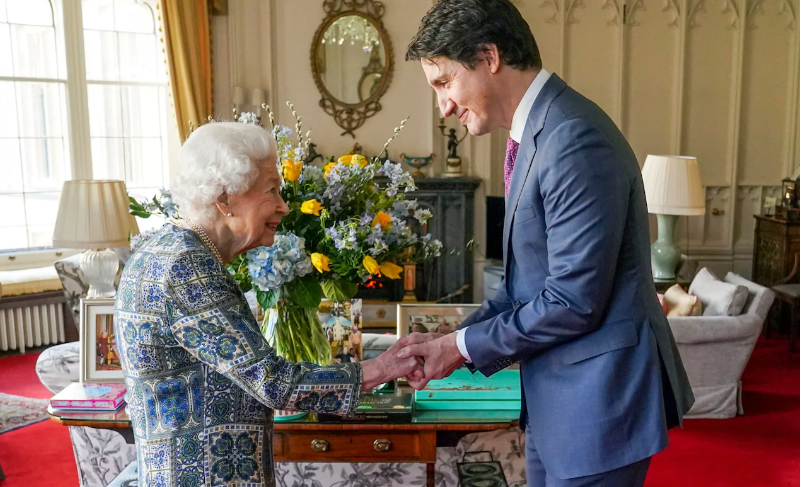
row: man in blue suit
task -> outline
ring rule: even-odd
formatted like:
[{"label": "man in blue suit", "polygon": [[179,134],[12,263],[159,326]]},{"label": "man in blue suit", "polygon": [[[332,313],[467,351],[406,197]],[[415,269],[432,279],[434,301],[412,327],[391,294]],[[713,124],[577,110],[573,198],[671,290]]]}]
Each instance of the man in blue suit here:
[{"label": "man in blue suit", "polygon": [[530,28],[509,0],[440,0],[427,14],[407,51],[406,60],[420,60],[428,81],[436,93],[443,116],[455,115],[475,135],[483,135],[501,126],[511,130],[504,171],[507,192],[504,243],[505,278],[494,299],[484,302],[456,333],[439,337],[432,334],[413,334],[403,340],[401,356],[417,355],[424,359],[425,379],[408,379],[418,390],[430,380],[445,377],[464,362],[487,376],[520,361],[523,403],[520,426],[525,426],[528,486],[642,486],[652,456],[667,446],[667,429],[679,425],[694,399],[672,335],[656,294],[651,275],[647,208],[639,166],[633,151],[612,120],[597,106],[543,68]]}]

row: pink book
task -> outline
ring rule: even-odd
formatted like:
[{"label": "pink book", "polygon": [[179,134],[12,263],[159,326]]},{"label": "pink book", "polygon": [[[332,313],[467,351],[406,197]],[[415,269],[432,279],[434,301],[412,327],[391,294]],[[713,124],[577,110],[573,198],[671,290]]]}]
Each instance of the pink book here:
[{"label": "pink book", "polygon": [[55,409],[82,410],[115,410],[121,406],[124,402],[124,395],[126,391],[125,383],[71,383],[70,385],[50,399],[50,406]]}]

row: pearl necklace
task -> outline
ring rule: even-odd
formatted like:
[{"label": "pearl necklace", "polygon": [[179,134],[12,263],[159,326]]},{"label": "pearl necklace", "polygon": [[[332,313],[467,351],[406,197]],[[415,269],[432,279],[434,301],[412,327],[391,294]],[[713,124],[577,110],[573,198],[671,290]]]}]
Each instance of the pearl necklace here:
[{"label": "pearl necklace", "polygon": [[197,233],[201,240],[209,249],[217,260],[223,265],[223,260],[220,253],[208,235],[200,226],[193,222],[189,222],[190,226],[195,233]]}]

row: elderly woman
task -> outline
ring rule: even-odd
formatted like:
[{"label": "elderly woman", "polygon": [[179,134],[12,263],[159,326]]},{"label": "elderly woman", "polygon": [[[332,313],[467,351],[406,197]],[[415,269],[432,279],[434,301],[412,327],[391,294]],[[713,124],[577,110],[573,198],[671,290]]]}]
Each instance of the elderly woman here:
[{"label": "elderly woman", "polygon": [[178,225],[167,223],[132,255],[123,272],[116,301],[115,324],[120,356],[128,391],[126,396],[137,447],[140,486],[274,486],[271,449],[273,409],[328,412],[348,416],[358,405],[360,392],[420,369],[415,359],[397,359],[397,346],[374,360],[330,366],[292,363],[277,356],[263,337],[241,291],[226,270],[225,263],[254,247],[272,245],[278,224],[289,209],[280,196],[275,144],[267,131],[257,126],[235,123],[211,123],[196,130],[183,145],[173,193],[185,223]]}]

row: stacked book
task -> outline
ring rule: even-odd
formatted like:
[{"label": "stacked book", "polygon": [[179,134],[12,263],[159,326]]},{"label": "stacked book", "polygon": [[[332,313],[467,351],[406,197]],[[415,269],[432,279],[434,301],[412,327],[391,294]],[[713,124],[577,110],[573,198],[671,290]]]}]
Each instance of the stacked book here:
[{"label": "stacked book", "polygon": [[50,399],[51,409],[66,410],[103,411],[115,411],[123,405],[126,388],[123,383],[82,383],[74,382]]},{"label": "stacked book", "polygon": [[355,413],[349,417],[343,417],[331,414],[319,413],[318,418],[320,422],[351,422],[374,423],[411,423],[413,414],[413,395],[409,392],[398,391],[388,393],[366,393],[362,395]]}]

